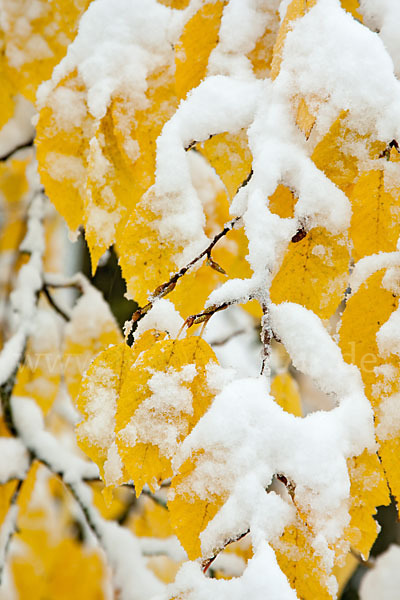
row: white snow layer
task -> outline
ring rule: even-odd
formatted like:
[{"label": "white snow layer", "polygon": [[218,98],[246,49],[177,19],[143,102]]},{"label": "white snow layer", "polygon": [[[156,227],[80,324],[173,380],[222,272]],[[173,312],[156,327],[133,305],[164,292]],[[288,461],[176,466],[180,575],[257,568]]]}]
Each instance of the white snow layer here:
[{"label": "white snow layer", "polygon": [[400,582],[400,571],[399,567],[400,561],[400,546],[392,544],[388,549],[376,559],[375,567],[367,571],[361,582],[360,591],[360,596],[361,600],[376,600],[379,598],[386,600],[398,600],[399,596]]}]

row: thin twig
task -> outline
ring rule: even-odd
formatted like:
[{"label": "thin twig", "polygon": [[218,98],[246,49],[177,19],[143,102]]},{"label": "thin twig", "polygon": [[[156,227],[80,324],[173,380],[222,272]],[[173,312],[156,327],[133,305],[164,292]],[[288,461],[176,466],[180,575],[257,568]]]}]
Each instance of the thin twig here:
[{"label": "thin twig", "polygon": [[212,347],[215,346],[220,346],[224,345],[230,341],[234,338],[238,336],[246,333],[246,329],[240,329],[219,340],[209,342]]},{"label": "thin twig", "polygon": [[209,307],[203,311],[194,315],[189,316],[185,321],[185,325],[189,328],[196,324],[207,323],[210,318],[217,312],[224,310],[233,304],[235,302],[225,302],[221,304],[217,305],[213,305]]},{"label": "thin twig", "polygon": [[43,292],[47,299],[49,303],[52,307],[66,322],[70,322],[70,316],[56,303],[47,286],[48,285],[44,285],[41,291]]},{"label": "thin twig", "polygon": [[147,496],[152,499],[155,503],[164,508],[167,509],[167,502],[163,499],[153,494],[150,490],[144,489],[142,491],[142,494]]},{"label": "thin twig", "polygon": [[15,147],[7,153],[4,155],[0,157],[0,162],[6,161],[10,158],[16,153],[21,150],[31,148],[33,147],[34,139],[34,137],[27,142],[21,144]]},{"label": "thin twig", "polygon": [[273,337],[271,327],[269,313],[267,305],[263,303],[262,305],[263,315],[261,322],[261,331],[262,353],[262,358],[261,375],[265,374],[268,375],[270,374],[269,361],[271,349],[271,341]]},{"label": "thin twig", "polygon": [[178,281],[199,261],[206,256],[209,257],[212,250],[219,240],[225,236],[228,232],[232,230],[241,217],[236,217],[228,222],[220,232],[215,235],[213,239],[205,249],[177,272],[172,275],[168,281],[158,286],[151,296],[148,303],[144,306],[137,309],[132,317],[132,322],[135,323],[142,319],[151,308],[156,300],[162,298],[173,291]]},{"label": "thin twig", "polygon": [[16,519],[17,517],[17,507],[16,507],[19,496],[24,480],[18,479],[17,485],[11,498],[7,514],[3,522],[2,527],[6,527],[5,534],[5,540],[1,534],[0,538],[0,584],[1,586],[7,556],[12,539],[17,529]]},{"label": "thin twig", "polygon": [[228,546],[230,544],[238,541],[246,536],[250,531],[250,529],[248,529],[240,534],[239,534],[233,538],[231,538],[224,543],[223,547],[222,547],[217,551],[215,553],[212,557],[205,559],[202,561],[201,565],[203,573],[205,574],[210,566],[214,561],[222,550]]}]

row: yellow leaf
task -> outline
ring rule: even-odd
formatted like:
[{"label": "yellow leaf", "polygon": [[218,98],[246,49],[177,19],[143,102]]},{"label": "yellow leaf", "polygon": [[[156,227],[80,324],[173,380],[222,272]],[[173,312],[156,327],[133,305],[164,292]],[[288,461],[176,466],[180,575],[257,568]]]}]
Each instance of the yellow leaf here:
[{"label": "yellow leaf", "polygon": [[336,565],[333,570],[333,574],[337,580],[338,586],[338,592],[337,597],[341,598],[343,592],[348,582],[359,565],[359,561],[350,551],[346,556],[344,563],[340,565]]},{"label": "yellow leaf", "polygon": [[186,24],[180,39],[175,46],[175,60],[176,68],[175,77],[176,93],[179,98],[184,98],[189,91],[198,86],[205,77],[209,58],[212,51],[218,43],[219,28],[225,1],[221,0],[217,0],[214,2],[203,2],[200,8]]},{"label": "yellow leaf", "polygon": [[[171,273],[178,270],[173,258],[180,250],[170,241],[165,241],[160,237],[156,222],[152,222],[152,213],[147,209],[139,221],[131,224],[126,228],[122,242],[119,248],[121,254],[120,258],[123,274],[127,282],[128,294],[142,305],[146,303],[150,295],[161,284],[169,280]],[[219,285],[226,280],[226,275],[213,269],[204,261],[201,265],[194,267],[177,283],[175,289],[167,296],[184,318],[201,311],[208,296]],[[201,162],[201,168],[196,173],[194,185],[202,201],[206,218],[205,233],[210,239],[221,231],[226,222],[230,219],[228,201],[225,190],[213,171],[200,156],[195,155],[196,159]],[[236,277],[243,266],[250,272],[247,263],[241,250],[241,245],[246,241],[243,232],[239,230],[233,230],[218,242],[212,253],[213,260],[224,269],[229,277]],[[198,167],[197,161],[194,166]]]},{"label": "yellow leaf", "polygon": [[316,116],[311,113],[309,108],[304,98],[301,98],[299,102],[297,112],[296,123],[301,130],[304,134],[307,140],[308,140],[316,120]]},{"label": "yellow leaf", "polygon": [[30,151],[24,158],[10,159],[0,163],[0,198],[2,202],[2,216],[0,242],[0,254],[5,263],[2,267],[3,273],[1,277],[2,283],[6,285],[5,293],[8,293],[7,284],[12,275],[13,262],[10,253],[18,251],[19,246],[22,241],[26,231],[26,222],[24,218],[27,210],[28,188],[28,183],[26,170],[32,161],[33,155]]},{"label": "yellow leaf", "polygon": [[2,83],[0,90],[0,130],[13,115],[15,106],[14,103],[14,97],[17,92],[11,80],[10,80],[7,60],[5,56],[5,47],[4,32],[0,30],[0,79]]},{"label": "yellow leaf", "polygon": [[399,514],[400,490],[400,471],[398,461],[400,450],[400,432],[398,431],[396,436],[383,440],[379,440],[379,455],[391,492],[395,499],[398,512]]},{"label": "yellow leaf", "polygon": [[363,18],[359,11],[360,6],[359,4],[359,0],[341,0],[341,5],[343,9],[352,14],[353,17],[358,20],[362,23],[363,22]]},{"label": "yellow leaf", "polygon": [[189,4],[190,0],[157,0],[159,3],[174,9],[178,10],[182,10],[186,8],[187,8],[188,4]]},{"label": "yellow leaf", "polygon": [[264,79],[270,75],[271,64],[273,53],[273,49],[280,23],[279,12],[272,7],[264,5],[263,8],[269,15],[268,21],[268,25],[262,34],[257,40],[253,49],[247,56],[252,64],[254,74],[258,78]]},{"label": "yellow leaf", "polygon": [[316,4],[317,0],[292,0],[288,6],[276,39],[273,51],[273,56],[271,66],[271,78],[275,79],[279,73],[282,60],[282,54],[287,34],[292,28],[292,22],[305,15],[308,10]]},{"label": "yellow leaf", "polygon": [[378,534],[378,526],[376,521],[373,517],[378,506],[390,504],[390,497],[382,466],[376,454],[365,451],[359,456],[347,460],[351,485],[350,492],[350,505],[349,512],[351,520],[346,532],[346,538],[350,543],[351,547],[367,559],[371,548]]},{"label": "yellow leaf", "polygon": [[282,218],[290,218],[294,217],[294,211],[296,199],[293,193],[290,189],[283,185],[279,183],[275,191],[269,199],[269,208],[271,212],[278,215]]},{"label": "yellow leaf", "polygon": [[173,583],[175,579],[177,573],[182,563],[174,561],[167,556],[163,555],[159,556],[152,556],[148,558],[147,563],[148,568],[164,583]]},{"label": "yellow leaf", "polygon": [[125,381],[119,397],[116,419],[117,444],[120,456],[129,476],[134,481],[137,496],[140,492],[146,482],[153,491],[162,480],[172,476],[171,460],[179,444],[188,434],[210,405],[214,394],[207,379],[210,367],[217,363],[215,355],[206,342],[198,337],[190,337],[180,340],[162,340],[157,342],[150,348],[140,354]]},{"label": "yellow leaf", "polygon": [[[348,362],[358,366],[365,386],[365,392],[371,403],[375,413],[375,423],[378,434],[380,430],[381,414],[380,408],[384,402],[399,391],[399,361],[397,355],[382,356],[379,351],[376,336],[381,327],[398,307],[398,299],[393,293],[382,286],[382,281],[384,269],[370,276],[350,298],[343,314],[340,330],[340,345],[344,359]],[[400,498],[400,479],[396,456],[400,448],[399,435],[393,435],[383,439],[378,439],[379,446],[378,453],[392,492],[396,498]]]},{"label": "yellow leaf", "polygon": [[378,386],[380,374],[374,370],[388,361],[380,355],[377,344],[376,335],[381,326],[387,321],[392,313],[398,307],[398,299],[389,291],[382,286],[383,269],[370,276],[348,300],[342,318],[339,333],[339,343],[344,359],[349,363],[354,364],[359,368],[365,387],[365,392],[374,407],[379,405],[382,387]]},{"label": "yellow leaf", "polygon": [[319,316],[324,319],[328,319],[335,311],[343,296],[347,283],[349,255],[344,235],[334,236],[330,234],[323,228],[313,228],[301,241],[290,243],[280,268],[273,280],[270,292],[272,301],[277,304],[285,301],[296,302],[315,312]]},{"label": "yellow leaf", "polygon": [[[101,474],[104,480],[104,464],[107,459],[109,449],[114,441],[115,422],[118,398],[125,379],[133,362],[134,358],[132,349],[123,342],[102,352],[95,358],[83,379],[76,403],[78,409],[82,415],[82,420],[76,428],[78,443],[81,448],[99,467]],[[119,478],[123,479],[122,469]]]},{"label": "yellow leaf", "polygon": [[17,481],[10,481],[0,485],[0,529],[7,515],[10,505],[13,496],[17,486]]},{"label": "yellow leaf", "polygon": [[16,89],[30,101],[35,102],[37,89],[42,82],[51,78],[52,71],[66,53],[68,47],[77,33],[80,18],[89,5],[91,0],[54,0],[50,3],[46,0],[38,0],[35,4],[35,10],[29,10],[31,6],[31,0],[5,0],[2,5],[2,11],[6,50],[6,57],[8,61],[9,75]]},{"label": "yellow leaf", "polygon": [[69,600],[72,596],[76,598],[86,598],[92,600],[101,600],[105,598],[102,581],[105,575],[105,569],[99,554],[96,550],[90,550],[85,548],[75,540],[67,538],[61,541],[58,545],[54,546],[45,531],[39,531],[31,539],[23,532],[18,537],[22,546],[21,550],[12,559],[11,566],[14,582],[20,598],[28,598],[32,600],[41,600],[45,598],[51,598],[55,600]]},{"label": "yellow leaf", "polygon": [[386,183],[386,176],[382,170],[373,170],[362,174],[353,188],[351,196],[352,210],[353,208],[350,230],[350,235],[353,242],[353,257],[355,261],[365,256],[382,251],[387,252],[396,250],[396,244],[400,234],[400,181],[398,177],[396,182],[390,181],[390,188]]},{"label": "yellow leaf", "polygon": [[172,480],[169,494],[168,507],[170,514],[171,524],[180,542],[187,553],[190,560],[194,560],[202,555],[201,550],[200,534],[207,526],[227,499],[227,494],[222,490],[215,491],[207,490],[206,498],[201,498],[192,491],[190,481],[196,478],[196,467],[198,462],[206,458],[205,451],[200,451],[187,460],[180,468],[178,473]]},{"label": "yellow leaf", "polygon": [[314,150],[312,155],[312,159],[317,167],[324,172],[327,177],[349,196],[353,185],[358,174],[358,159],[354,150],[354,141],[365,141],[365,137],[363,138],[349,128],[346,122],[346,111],[342,112],[332,125],[329,131],[317,145]]},{"label": "yellow leaf", "polygon": [[[38,167],[41,179],[47,194],[59,213],[64,217],[71,230],[75,230],[83,223],[83,204],[85,195],[86,179],[88,163],[89,141],[94,134],[95,123],[93,118],[88,111],[86,101],[86,88],[76,72],[72,72],[68,77],[61,81],[48,97],[47,104],[40,110],[35,143],[37,151]],[[73,120],[66,107],[74,106]]]},{"label": "yellow leaf", "polygon": [[244,129],[239,134],[223,133],[214,136],[208,140],[197,146],[200,152],[206,157],[217,173],[226,187],[230,200],[234,197],[239,187],[247,178],[250,174],[252,163],[252,156],[247,141],[247,135]]},{"label": "yellow leaf", "polygon": [[133,517],[131,524],[131,527],[136,536],[143,537],[154,537],[164,539],[170,537],[173,533],[169,518],[169,511],[164,507],[158,504],[153,500],[149,498],[142,498],[143,506],[141,512]]},{"label": "yellow leaf", "polygon": [[[121,515],[125,515],[130,505],[130,498],[132,495],[132,490],[122,486],[113,491],[115,492],[108,496],[105,492],[103,482],[90,482],[90,486],[93,492],[93,504],[99,511],[103,518],[110,520],[114,520],[119,521]],[[110,497],[110,503],[106,502]]]},{"label": "yellow leaf", "polygon": [[271,544],[275,552],[278,564],[281,569],[286,576],[292,588],[296,589],[297,597],[303,600],[331,600],[332,596],[329,591],[329,577],[322,559],[316,552],[313,546],[313,535],[305,522],[298,515],[295,524],[288,526],[279,540]]},{"label": "yellow leaf", "polygon": [[76,401],[82,377],[93,359],[110,345],[119,344],[122,340],[122,335],[108,305],[103,298],[101,293],[93,287],[88,286],[73,308],[70,321],[65,328],[65,337],[63,358],[64,372],[64,377],[71,400]]},{"label": "yellow leaf", "polygon": [[302,414],[301,399],[297,383],[289,373],[280,373],[275,376],[271,384],[271,394],[275,400],[285,411],[301,418]]}]

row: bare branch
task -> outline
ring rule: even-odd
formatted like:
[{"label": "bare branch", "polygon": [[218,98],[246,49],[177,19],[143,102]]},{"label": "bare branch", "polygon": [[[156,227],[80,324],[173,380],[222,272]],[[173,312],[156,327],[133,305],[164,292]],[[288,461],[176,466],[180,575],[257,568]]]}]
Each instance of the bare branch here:
[{"label": "bare branch", "polygon": [[157,287],[151,296],[148,303],[143,307],[138,308],[132,316],[132,322],[135,323],[142,319],[151,308],[156,300],[161,298],[173,291],[178,281],[199,261],[206,256],[210,258],[211,251],[221,238],[223,238],[228,232],[232,230],[241,217],[236,217],[228,222],[220,232],[215,235],[213,239],[205,249],[177,272],[166,282]]},{"label": "bare branch", "polygon": [[210,318],[217,312],[224,310],[230,306],[234,304],[233,300],[232,302],[225,302],[219,305],[213,305],[209,307],[203,311],[194,315],[189,316],[185,321],[185,325],[189,328],[196,324],[207,323]]},{"label": "bare branch", "polygon": [[56,302],[53,297],[48,288],[47,285],[44,285],[41,291],[43,292],[47,299],[49,303],[52,307],[66,322],[70,322],[70,315],[65,312]]},{"label": "bare branch", "polygon": [[5,564],[12,538],[17,529],[17,523],[18,509],[17,502],[24,480],[18,480],[16,488],[11,499],[9,508],[0,530],[0,585],[1,585],[4,572]]},{"label": "bare branch", "polygon": [[26,142],[23,143],[17,146],[11,150],[7,153],[0,157],[0,162],[4,162],[10,158],[19,151],[24,149],[33,148],[34,142],[34,137]]},{"label": "bare branch", "polygon": [[227,540],[223,545],[212,557],[202,560],[201,567],[202,565],[202,570],[204,574],[206,573],[208,569],[217,557],[221,551],[225,548],[230,544],[238,541],[246,536],[250,531],[250,529],[247,529],[247,530],[241,533],[234,537]]}]

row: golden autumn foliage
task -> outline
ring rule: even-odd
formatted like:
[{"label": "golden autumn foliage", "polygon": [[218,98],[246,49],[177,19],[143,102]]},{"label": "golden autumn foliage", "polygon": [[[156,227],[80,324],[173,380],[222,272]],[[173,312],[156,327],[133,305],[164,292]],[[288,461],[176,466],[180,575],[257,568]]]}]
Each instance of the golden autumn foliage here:
[{"label": "golden autumn foliage", "polygon": [[[377,508],[400,502],[400,312],[400,157],[398,133],[398,63],[389,42],[385,47],[374,30],[386,31],[358,0],[300,0],[238,3],[233,0],[151,0],[147,3],[104,0],[3,0],[0,31],[0,206],[0,344],[0,448],[5,458],[0,469],[0,582],[0,600],[52,599],[119,600],[262,598],[325,600],[340,598],[356,567],[367,561],[379,532]],[[112,257],[117,257],[125,294],[134,312],[122,317],[111,300],[117,269],[107,281],[107,300],[95,286]],[[320,68],[331,46],[317,47],[331,25],[339,57]],[[90,267],[79,275],[82,248],[70,244],[80,236],[87,245]],[[305,316],[290,331],[282,315]],[[258,563],[270,551],[269,565]]]}]

